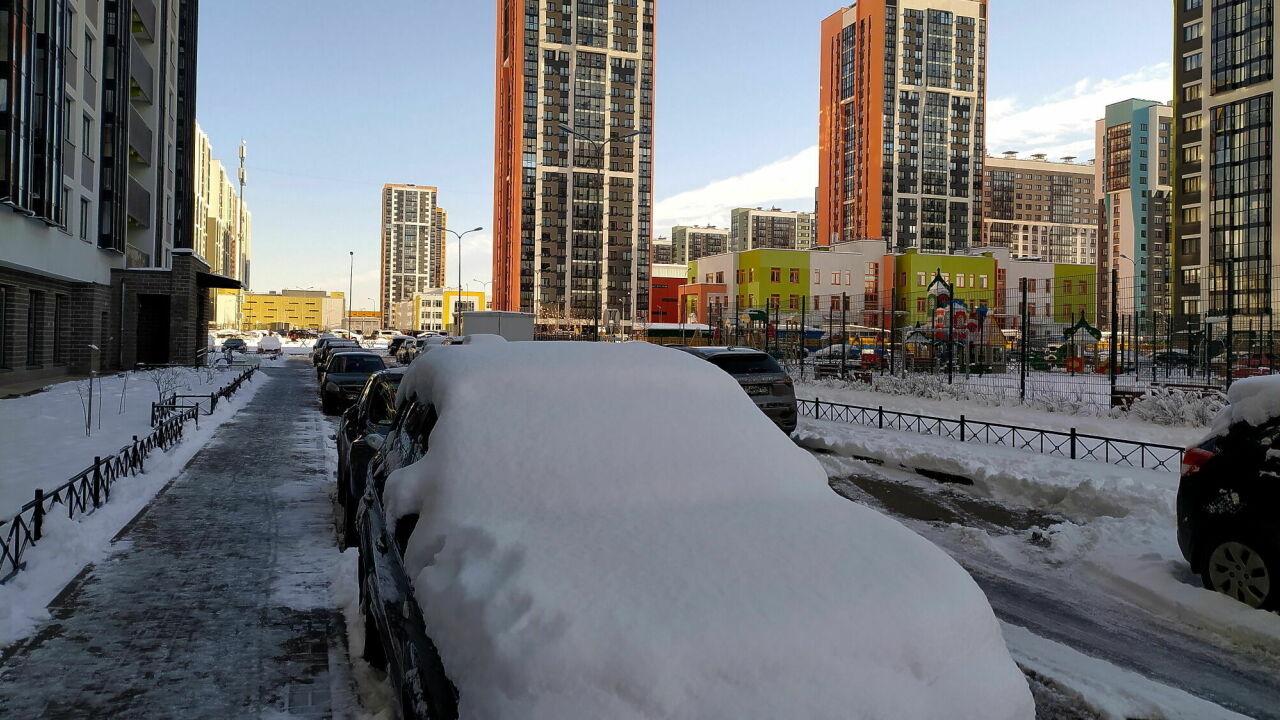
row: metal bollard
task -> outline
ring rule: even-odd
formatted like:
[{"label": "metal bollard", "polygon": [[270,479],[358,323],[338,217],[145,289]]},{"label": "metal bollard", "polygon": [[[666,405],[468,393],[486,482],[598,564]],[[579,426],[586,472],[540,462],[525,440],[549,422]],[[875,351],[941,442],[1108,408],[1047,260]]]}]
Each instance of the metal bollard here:
[{"label": "metal bollard", "polygon": [[92,489],[92,495],[94,507],[97,508],[101,507],[101,487],[102,483],[101,466],[101,456],[95,456]]}]

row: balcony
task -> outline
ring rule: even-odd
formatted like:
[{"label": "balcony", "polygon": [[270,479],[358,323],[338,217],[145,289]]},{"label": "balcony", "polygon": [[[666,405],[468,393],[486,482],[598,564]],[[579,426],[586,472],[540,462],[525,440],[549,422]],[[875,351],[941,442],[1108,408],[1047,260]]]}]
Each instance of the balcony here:
[{"label": "balcony", "polygon": [[128,136],[131,162],[136,162],[148,166],[152,165],[153,132],[142,117],[134,108],[129,107]]},{"label": "balcony", "polygon": [[128,183],[126,206],[127,217],[131,227],[150,228],[151,200],[151,194],[135,179],[130,177]]},{"label": "balcony", "polygon": [[153,98],[154,88],[154,70],[136,41],[130,41],[129,67],[130,81],[130,99],[150,104]]},{"label": "balcony", "polygon": [[131,0],[131,30],[135,37],[149,41],[154,40],[154,31],[157,15],[154,0]]}]

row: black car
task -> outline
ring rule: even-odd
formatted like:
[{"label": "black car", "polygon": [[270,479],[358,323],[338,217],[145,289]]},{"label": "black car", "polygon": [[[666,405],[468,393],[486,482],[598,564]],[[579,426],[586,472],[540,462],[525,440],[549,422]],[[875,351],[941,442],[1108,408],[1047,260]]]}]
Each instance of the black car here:
[{"label": "black car", "polygon": [[341,351],[360,350],[359,344],[353,341],[338,339],[331,339],[322,346],[317,345],[316,349],[313,350],[313,362],[316,366],[317,378],[322,376],[327,363],[332,354]]},{"label": "black car", "polygon": [[338,500],[343,512],[343,547],[355,546],[355,502],[363,495],[369,462],[389,430],[395,417],[396,393],[406,368],[393,368],[372,373],[358,397],[342,416],[337,435],[338,467]]},{"label": "black car", "polygon": [[715,365],[734,377],[759,409],[787,434],[794,432],[798,423],[798,410],[793,381],[773,357],[766,353],[749,348],[729,347],[699,347],[673,346],[673,348],[699,357]]},{"label": "black car", "polygon": [[247,347],[246,341],[240,338],[228,338],[221,344],[224,350],[229,349],[238,352],[244,352]]},{"label": "black car", "polygon": [[1255,608],[1280,610],[1280,512],[1280,418],[1256,426],[1243,421],[1232,423],[1227,431],[1184,451],[1177,503],[1178,540],[1182,553],[1206,587],[1231,596]]},{"label": "black car", "polygon": [[329,355],[320,377],[319,388],[323,411],[327,414],[333,414],[356,399],[372,374],[387,369],[382,356],[371,352],[359,350],[336,351]]}]

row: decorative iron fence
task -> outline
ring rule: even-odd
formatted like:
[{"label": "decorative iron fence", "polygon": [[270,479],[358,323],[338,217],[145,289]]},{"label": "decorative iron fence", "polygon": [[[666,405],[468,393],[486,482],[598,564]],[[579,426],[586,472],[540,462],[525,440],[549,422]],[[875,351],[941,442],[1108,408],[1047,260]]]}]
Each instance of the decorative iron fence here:
[{"label": "decorative iron fence", "polygon": [[[186,423],[193,420],[198,428],[199,405],[183,406],[152,404],[152,432],[143,438],[133,435],[133,441],[109,457],[95,457],[93,464],[52,490],[35,489],[33,500],[27,503],[9,520],[0,520],[0,584],[4,583],[26,568],[25,552],[43,539],[45,519],[63,506],[69,519],[89,514],[109,500],[113,486],[124,478],[144,472],[146,458],[155,450],[167,451],[181,441]],[[256,367],[250,367],[225,387],[209,396],[212,411],[218,400],[229,398],[256,372]]]},{"label": "decorative iron fence", "polygon": [[1038,429],[969,419],[962,415],[957,419],[914,414],[869,407],[847,405],[814,400],[798,400],[800,414],[817,419],[931,435],[966,442],[974,442],[1078,460],[1088,460],[1121,466],[1176,472],[1180,470],[1182,447],[1078,433],[1074,427],[1068,431]]}]

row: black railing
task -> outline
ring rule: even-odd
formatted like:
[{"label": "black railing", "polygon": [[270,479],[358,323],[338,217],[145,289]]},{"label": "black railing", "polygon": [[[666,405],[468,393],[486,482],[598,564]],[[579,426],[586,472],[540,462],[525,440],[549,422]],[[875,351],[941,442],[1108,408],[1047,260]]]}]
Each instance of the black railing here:
[{"label": "black railing", "polygon": [[[153,427],[161,420],[176,411],[194,407],[200,409],[200,401],[208,400],[208,408],[205,414],[211,416],[216,409],[219,400],[231,397],[241,386],[245,382],[251,379],[258,368],[256,365],[246,365],[244,371],[226,386],[215,392],[204,395],[179,394],[175,393],[165,397],[164,402],[152,403],[151,416],[151,423]],[[177,403],[179,399],[193,399],[197,401],[194,405]]]},{"label": "black railing", "polygon": [[1039,429],[967,419],[963,414],[958,418],[945,418],[886,410],[882,406],[873,408],[814,400],[798,400],[800,413],[812,418],[930,435],[962,441],[970,441],[1078,460],[1088,460],[1122,466],[1175,472],[1179,470],[1183,447],[1078,433],[1075,428],[1065,431]]},{"label": "black railing", "polygon": [[[109,500],[113,485],[124,478],[144,472],[146,457],[155,450],[167,451],[182,439],[185,424],[192,420],[198,427],[199,405],[180,406],[172,403],[165,405],[152,403],[152,432],[143,438],[133,436],[133,441],[109,457],[95,457],[93,464],[50,491],[35,488],[33,500],[25,504],[12,518],[0,521],[0,584],[4,583],[26,567],[25,552],[44,537],[44,520],[60,507],[65,507],[68,519],[89,514]],[[228,398],[248,380],[256,369],[251,367],[222,389],[210,395],[211,411],[219,398]]]}]

